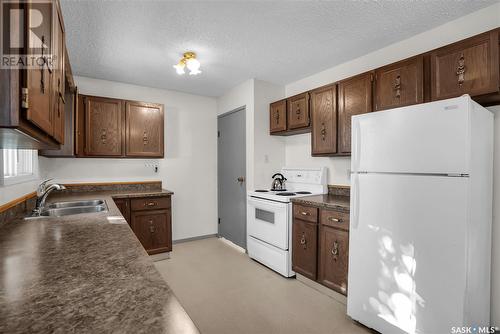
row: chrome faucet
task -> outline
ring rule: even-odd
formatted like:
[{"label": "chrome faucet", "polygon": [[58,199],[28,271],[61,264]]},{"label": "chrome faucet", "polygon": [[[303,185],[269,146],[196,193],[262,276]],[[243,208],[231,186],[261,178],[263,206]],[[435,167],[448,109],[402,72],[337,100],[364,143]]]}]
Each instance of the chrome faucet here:
[{"label": "chrome faucet", "polygon": [[66,189],[66,187],[60,184],[55,183],[53,184],[47,185],[48,182],[52,180],[53,179],[47,179],[40,183],[37,189],[37,197],[35,207],[32,213],[35,215],[40,215],[45,205],[45,202],[48,196],[51,192],[55,190],[60,191]]}]

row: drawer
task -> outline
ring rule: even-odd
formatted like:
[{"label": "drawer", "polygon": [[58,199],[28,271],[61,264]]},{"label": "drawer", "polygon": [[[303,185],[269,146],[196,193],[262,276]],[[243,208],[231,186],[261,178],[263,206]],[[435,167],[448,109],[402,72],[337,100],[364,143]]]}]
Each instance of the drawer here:
[{"label": "drawer", "polygon": [[331,210],[323,209],[321,210],[320,223],[323,225],[329,226],[346,230],[349,230],[349,214],[347,213]]},{"label": "drawer", "polygon": [[300,205],[294,204],[293,207],[293,214],[294,218],[316,223],[317,221],[318,223],[318,208]]},{"label": "drawer", "polygon": [[171,207],[171,197],[144,197],[146,198],[131,199],[131,207],[132,211],[148,210],[165,209]]}]

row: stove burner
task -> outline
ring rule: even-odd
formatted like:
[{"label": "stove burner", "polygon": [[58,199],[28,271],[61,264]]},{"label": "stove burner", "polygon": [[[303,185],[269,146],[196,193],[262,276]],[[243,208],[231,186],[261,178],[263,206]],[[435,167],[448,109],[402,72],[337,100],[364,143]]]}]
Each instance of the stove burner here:
[{"label": "stove burner", "polygon": [[282,196],[295,196],[296,194],[297,193],[289,192],[282,192],[284,193],[279,193],[275,195]]},{"label": "stove burner", "polygon": [[271,189],[271,191],[281,192],[282,191],[286,191],[286,189]]},{"label": "stove burner", "polygon": [[261,193],[265,192],[268,192],[268,190],[255,190],[255,192],[263,192]]},{"label": "stove burner", "polygon": [[296,194],[313,194],[311,192],[307,191],[297,191]]}]

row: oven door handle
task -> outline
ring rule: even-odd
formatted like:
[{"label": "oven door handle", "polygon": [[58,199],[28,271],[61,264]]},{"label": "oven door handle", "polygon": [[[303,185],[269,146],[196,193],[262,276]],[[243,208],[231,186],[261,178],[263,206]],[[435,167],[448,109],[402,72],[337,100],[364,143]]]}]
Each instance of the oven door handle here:
[{"label": "oven door handle", "polygon": [[248,199],[248,204],[252,204],[259,207],[260,208],[262,208],[262,206],[266,207],[285,208],[286,208],[289,203],[275,202],[276,201],[260,199],[250,196]]}]

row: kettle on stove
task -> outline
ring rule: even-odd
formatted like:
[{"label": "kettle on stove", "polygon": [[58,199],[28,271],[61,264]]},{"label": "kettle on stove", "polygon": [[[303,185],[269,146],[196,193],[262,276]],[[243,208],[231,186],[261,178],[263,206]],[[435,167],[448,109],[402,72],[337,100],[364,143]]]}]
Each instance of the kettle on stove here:
[{"label": "kettle on stove", "polygon": [[272,176],[273,180],[271,188],[271,191],[281,191],[286,190],[285,186],[285,182],[287,179],[281,173],[277,173]]}]

